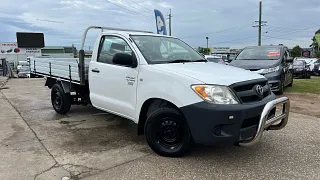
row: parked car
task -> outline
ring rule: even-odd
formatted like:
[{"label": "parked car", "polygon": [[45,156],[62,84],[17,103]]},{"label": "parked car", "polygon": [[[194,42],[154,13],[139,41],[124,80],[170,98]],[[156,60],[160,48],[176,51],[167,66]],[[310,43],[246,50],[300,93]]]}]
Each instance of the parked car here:
[{"label": "parked car", "polygon": [[319,59],[313,63],[314,66],[312,71],[314,75],[319,76],[320,74],[320,59]]},{"label": "parked car", "polygon": [[[51,102],[54,110],[60,114],[67,114],[72,105],[86,105],[91,104],[96,108],[131,120],[137,124],[137,134],[144,134],[147,142],[151,149],[162,156],[182,156],[191,149],[194,143],[209,145],[234,144],[242,146],[252,146],[259,142],[265,130],[278,130],[284,128],[288,121],[290,107],[288,97],[277,98],[271,91],[267,79],[259,74],[238,68],[215,63],[211,63],[187,44],[178,38],[156,34],[142,30],[133,30],[94,26],[86,28],[78,58],[30,58],[32,74],[47,76],[45,86],[51,89]],[[84,58],[84,42],[89,29],[105,29],[98,35],[93,51],[92,59]],[[276,105],[283,105],[279,110],[276,114]],[[181,50],[177,56],[176,52],[177,48]],[[184,55],[179,54],[183,49]],[[164,58],[163,53],[169,55]]]},{"label": "parked car", "polygon": [[319,59],[317,58],[310,58],[305,60],[307,64],[308,65],[309,65],[311,73],[313,71],[315,64]]},{"label": "parked car", "polygon": [[310,78],[311,74],[310,67],[305,60],[295,60],[293,63],[293,73],[294,77],[309,78]]},{"label": "parked car", "polygon": [[205,55],[205,57],[209,62],[213,62],[221,64],[226,64],[221,57],[222,56],[209,55]]},{"label": "parked car", "polygon": [[29,63],[26,59],[26,61],[19,61],[17,67],[17,74],[19,74],[19,72],[22,68],[25,69],[25,67],[29,67]]},{"label": "parked car", "polygon": [[265,46],[252,46],[244,48],[232,62],[229,65],[238,67],[258,73],[265,76],[268,80],[271,87],[271,90],[280,94],[283,94],[284,88],[287,86],[292,86],[293,82],[293,73],[289,68],[292,63],[293,59],[290,55],[289,51],[287,47],[282,45],[267,45]]}]

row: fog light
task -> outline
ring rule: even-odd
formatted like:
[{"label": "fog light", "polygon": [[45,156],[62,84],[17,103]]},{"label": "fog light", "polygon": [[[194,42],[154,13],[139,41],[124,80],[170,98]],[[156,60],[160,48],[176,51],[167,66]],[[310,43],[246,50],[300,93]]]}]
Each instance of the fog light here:
[{"label": "fog light", "polygon": [[216,136],[220,136],[221,134],[221,126],[217,126],[213,128],[212,133]]}]

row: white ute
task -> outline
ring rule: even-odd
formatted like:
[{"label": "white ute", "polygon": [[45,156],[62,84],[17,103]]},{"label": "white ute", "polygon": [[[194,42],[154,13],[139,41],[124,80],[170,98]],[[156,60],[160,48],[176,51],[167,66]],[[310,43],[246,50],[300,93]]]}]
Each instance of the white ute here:
[{"label": "white ute", "polygon": [[[193,143],[208,145],[231,144],[229,145],[251,146],[257,143],[261,138],[264,130],[279,130],[286,126],[288,119],[290,105],[288,97],[276,98],[271,91],[266,78],[259,74],[238,68],[215,63],[209,62],[200,54],[184,42],[177,38],[142,31],[104,27],[89,26],[84,33],[79,58],[30,58],[30,66],[32,75],[42,76],[46,77],[46,86],[51,89],[51,99],[54,110],[61,114],[67,114],[72,104],[85,105],[90,104],[99,109],[134,121],[137,125],[138,134],[144,134],[151,149],[163,156],[182,156],[191,149]],[[91,59],[85,59],[83,47],[88,29],[104,29],[98,36]],[[276,114],[276,108],[277,104],[282,104],[281,112]]]}]

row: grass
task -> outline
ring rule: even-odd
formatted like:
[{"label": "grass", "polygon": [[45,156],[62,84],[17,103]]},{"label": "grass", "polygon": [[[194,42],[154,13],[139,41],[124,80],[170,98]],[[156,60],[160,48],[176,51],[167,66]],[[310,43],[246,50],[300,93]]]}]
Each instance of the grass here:
[{"label": "grass", "polygon": [[294,79],[293,86],[291,87],[287,87],[285,88],[285,92],[302,93],[319,94],[320,94],[320,78],[318,77],[311,77],[311,79]]}]

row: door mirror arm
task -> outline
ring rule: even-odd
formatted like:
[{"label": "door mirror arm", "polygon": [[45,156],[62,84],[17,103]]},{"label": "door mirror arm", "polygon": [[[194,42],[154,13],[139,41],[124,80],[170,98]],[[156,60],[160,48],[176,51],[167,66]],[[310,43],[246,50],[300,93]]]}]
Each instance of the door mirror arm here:
[{"label": "door mirror arm", "polygon": [[132,52],[132,63],[131,67],[134,68],[136,68],[138,66],[137,62],[137,58],[134,52]]}]

